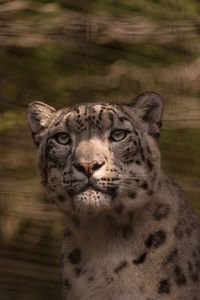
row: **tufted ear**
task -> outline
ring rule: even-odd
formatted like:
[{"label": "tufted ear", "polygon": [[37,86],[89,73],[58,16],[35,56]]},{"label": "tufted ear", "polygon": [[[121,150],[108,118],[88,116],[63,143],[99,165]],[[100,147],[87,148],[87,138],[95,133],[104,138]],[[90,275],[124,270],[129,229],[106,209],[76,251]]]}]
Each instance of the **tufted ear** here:
[{"label": "tufted ear", "polygon": [[27,117],[29,126],[32,133],[32,136],[37,146],[39,144],[39,140],[40,134],[45,128],[47,128],[49,122],[56,110],[52,107],[44,103],[36,101],[37,102],[32,102],[28,107],[28,112]]},{"label": "tufted ear", "polygon": [[139,118],[143,120],[147,125],[148,130],[148,134],[152,136],[157,140],[158,140],[160,132],[160,130],[162,126],[163,104],[163,100],[161,98],[157,93],[153,92],[146,92],[144,93],[139,95],[131,101],[128,105],[130,107],[134,108],[135,113],[139,116]]}]

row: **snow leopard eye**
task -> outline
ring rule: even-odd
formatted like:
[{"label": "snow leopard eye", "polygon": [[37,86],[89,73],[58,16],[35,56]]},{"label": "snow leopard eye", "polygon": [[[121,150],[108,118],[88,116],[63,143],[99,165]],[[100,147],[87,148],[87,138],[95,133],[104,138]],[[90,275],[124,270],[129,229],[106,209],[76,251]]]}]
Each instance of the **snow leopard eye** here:
[{"label": "snow leopard eye", "polygon": [[112,131],[110,135],[111,140],[116,142],[121,141],[126,138],[127,135],[129,131],[128,131],[124,129],[116,129]]},{"label": "snow leopard eye", "polygon": [[59,144],[66,145],[70,143],[71,139],[69,135],[70,134],[68,134],[65,132],[61,132],[57,134],[56,134],[54,138],[55,138],[55,139]]}]

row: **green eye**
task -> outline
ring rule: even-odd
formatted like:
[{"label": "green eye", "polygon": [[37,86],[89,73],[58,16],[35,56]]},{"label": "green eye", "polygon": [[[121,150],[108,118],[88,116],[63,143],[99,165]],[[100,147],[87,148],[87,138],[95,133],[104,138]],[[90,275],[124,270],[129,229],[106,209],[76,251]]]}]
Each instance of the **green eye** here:
[{"label": "green eye", "polygon": [[62,133],[58,133],[55,137],[56,141],[60,144],[64,145],[68,144],[71,140],[70,136],[66,133],[64,132],[60,132]]},{"label": "green eye", "polygon": [[119,141],[123,140],[127,135],[128,131],[123,129],[116,129],[112,131],[110,135],[111,140],[114,141],[118,142]]}]

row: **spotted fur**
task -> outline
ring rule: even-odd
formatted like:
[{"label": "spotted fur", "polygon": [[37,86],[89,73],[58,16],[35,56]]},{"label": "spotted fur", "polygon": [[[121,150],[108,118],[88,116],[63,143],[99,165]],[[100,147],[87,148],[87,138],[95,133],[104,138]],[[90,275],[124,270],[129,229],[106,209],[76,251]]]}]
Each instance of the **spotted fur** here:
[{"label": "spotted fur", "polygon": [[34,102],[29,105],[28,120],[32,135],[38,150],[38,164],[43,182],[50,200],[55,203],[65,215],[66,226],[64,230],[61,260],[63,295],[63,300],[87,300],[91,299],[102,300],[155,300],[164,299],[179,300],[200,299],[200,228],[197,218],[189,206],[181,189],[161,171],[158,144],[163,108],[161,97],[151,91],[138,96],[129,105],[121,105],[105,103],[87,103],[64,108],[57,111],[53,108],[41,102]]}]

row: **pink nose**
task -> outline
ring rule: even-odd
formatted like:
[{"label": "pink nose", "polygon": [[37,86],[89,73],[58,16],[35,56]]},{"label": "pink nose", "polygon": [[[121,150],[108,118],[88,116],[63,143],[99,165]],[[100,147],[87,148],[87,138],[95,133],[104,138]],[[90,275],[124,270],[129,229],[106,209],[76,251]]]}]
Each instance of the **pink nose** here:
[{"label": "pink nose", "polygon": [[74,167],[79,171],[83,173],[88,177],[90,177],[94,172],[95,171],[99,169],[104,163],[99,163],[96,161],[92,161],[88,162],[78,162],[74,163]]}]

